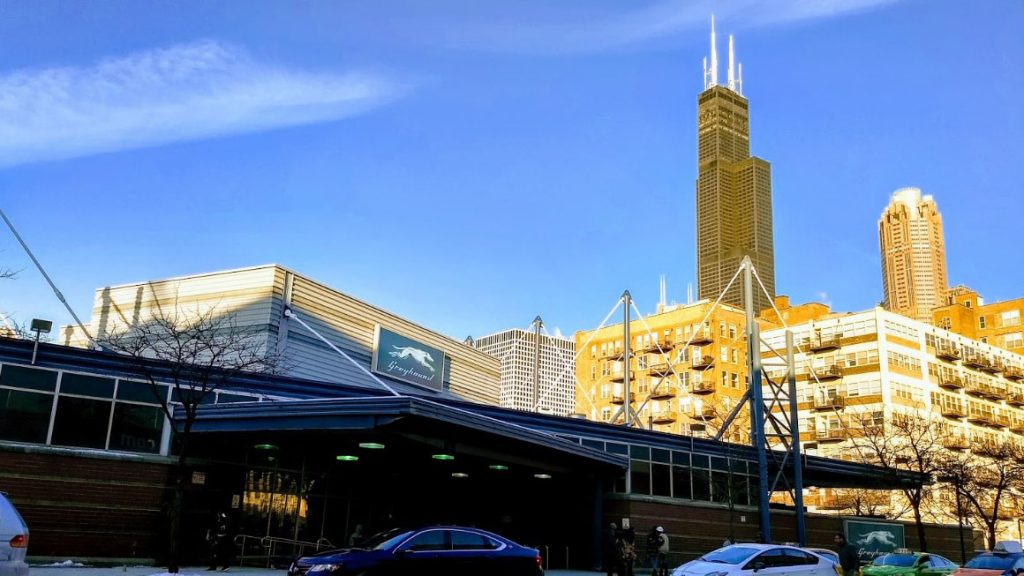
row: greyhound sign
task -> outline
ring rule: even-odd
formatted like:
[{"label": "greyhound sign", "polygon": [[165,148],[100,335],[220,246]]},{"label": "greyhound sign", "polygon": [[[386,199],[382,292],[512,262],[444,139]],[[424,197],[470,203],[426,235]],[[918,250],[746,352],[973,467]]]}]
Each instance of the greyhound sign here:
[{"label": "greyhound sign", "polygon": [[904,547],[904,528],[902,524],[869,520],[859,520],[845,519],[844,524],[846,537],[848,542],[858,547],[862,561],[870,561],[882,554],[891,552]]},{"label": "greyhound sign", "polygon": [[443,389],[444,354],[441,350],[426,345],[391,331],[378,325],[375,334],[375,345],[372,366],[374,372],[414,385],[437,389]]}]

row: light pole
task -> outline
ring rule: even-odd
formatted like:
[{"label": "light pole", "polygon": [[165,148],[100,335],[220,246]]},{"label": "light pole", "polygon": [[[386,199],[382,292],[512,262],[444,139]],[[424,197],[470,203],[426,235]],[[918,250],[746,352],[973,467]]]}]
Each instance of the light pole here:
[{"label": "light pole", "polygon": [[35,365],[40,337],[41,334],[47,334],[51,331],[52,325],[52,321],[37,319],[33,319],[31,323],[31,330],[35,332],[35,338],[31,362],[31,365]]}]

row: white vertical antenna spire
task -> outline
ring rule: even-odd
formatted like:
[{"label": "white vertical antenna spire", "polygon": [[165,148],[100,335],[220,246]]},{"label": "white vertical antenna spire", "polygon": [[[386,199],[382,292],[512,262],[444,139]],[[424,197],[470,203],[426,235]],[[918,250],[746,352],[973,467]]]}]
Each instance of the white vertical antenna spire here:
[{"label": "white vertical antenna spire", "polygon": [[660,292],[660,297],[659,301],[661,309],[665,307],[666,301],[666,281],[665,276],[663,273],[660,277],[660,286],[659,284]]},{"label": "white vertical antenna spire", "polygon": [[731,33],[728,38],[728,60],[727,81],[727,85],[730,90],[736,91],[735,63],[734,58],[734,51],[733,36]]},{"label": "white vertical antenna spire", "polygon": [[743,84],[742,75],[742,63],[738,63],[738,76],[736,86],[736,90],[735,90],[738,94],[742,96],[742,88]]},{"label": "white vertical antenna spire", "polygon": [[712,13],[711,18],[711,33],[710,40],[711,44],[710,49],[711,49],[710,56],[711,61],[710,74],[710,79],[708,87],[712,87],[718,85],[718,62],[714,16]]}]

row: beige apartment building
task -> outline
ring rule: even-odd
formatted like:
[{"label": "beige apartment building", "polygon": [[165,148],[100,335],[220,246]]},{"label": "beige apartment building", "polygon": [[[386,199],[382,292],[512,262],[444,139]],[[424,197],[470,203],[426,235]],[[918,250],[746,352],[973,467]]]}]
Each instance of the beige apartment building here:
[{"label": "beige apartment building", "polygon": [[[630,321],[630,402],[644,427],[670,433],[714,437],[724,420],[740,399],[747,388],[746,340],[743,329],[745,317],[742,310],[723,304],[709,313],[713,303],[705,300],[689,305],[670,305],[660,312]],[[575,342],[578,353],[576,364],[577,391],[576,409],[590,420],[622,423],[624,418],[613,419],[625,402],[623,324],[619,323],[596,330],[576,332]],[[738,421],[729,428],[726,439],[743,443],[748,440],[749,421],[745,408]]]},{"label": "beige apartment building", "polygon": [[[855,461],[865,457],[857,441],[867,433],[884,433],[894,414],[915,415],[933,422],[941,434],[943,446],[948,450],[984,456],[990,446],[1004,442],[1024,444],[1024,356],[992,345],[878,308],[854,314],[831,314],[790,326],[799,349],[795,359],[802,446],[805,452],[820,456]],[[805,500],[812,509],[848,511],[849,501],[843,494],[822,490],[807,494]],[[768,347],[784,347],[786,329],[763,330],[765,369],[784,372],[784,367],[772,361]],[[886,500],[878,503],[888,509],[895,495],[884,493],[872,496]],[[1006,509],[1016,517],[1024,516],[1024,512],[1009,505]],[[1007,533],[1018,534],[1011,520],[1007,519]],[[948,516],[936,520],[956,521]]]},{"label": "beige apartment building", "polygon": [[1020,354],[1024,354],[1024,341],[1021,318],[1024,313],[1024,298],[1020,298],[986,304],[977,292],[963,285],[948,290],[946,305],[933,309],[933,323],[938,326],[968,337]]},{"label": "beige apartment building", "polygon": [[882,267],[884,307],[889,310],[925,322],[932,322],[932,309],[943,304],[947,285],[947,272],[941,216],[931,195],[922,195],[919,188],[901,188],[893,193],[892,199],[882,214],[878,223]]}]

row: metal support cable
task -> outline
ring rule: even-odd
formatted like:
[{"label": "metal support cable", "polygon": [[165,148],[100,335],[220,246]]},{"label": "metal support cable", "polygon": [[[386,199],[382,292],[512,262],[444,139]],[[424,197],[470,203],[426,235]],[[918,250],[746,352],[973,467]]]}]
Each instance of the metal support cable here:
[{"label": "metal support cable", "polygon": [[395,396],[403,396],[397,392],[363,365],[357,362],[346,353],[331,342],[310,326],[289,308],[285,308],[285,316],[298,322],[304,327],[327,345],[365,373],[378,383],[391,394]]},{"label": "metal support cable", "polygon": [[89,331],[85,326],[66,300],[64,296],[54,283],[40,263],[4,212],[0,208],[0,215],[7,225],[26,253],[30,258],[51,288],[55,295],[71,315],[75,321],[77,326],[81,329],[88,339],[95,347],[100,348]]}]

